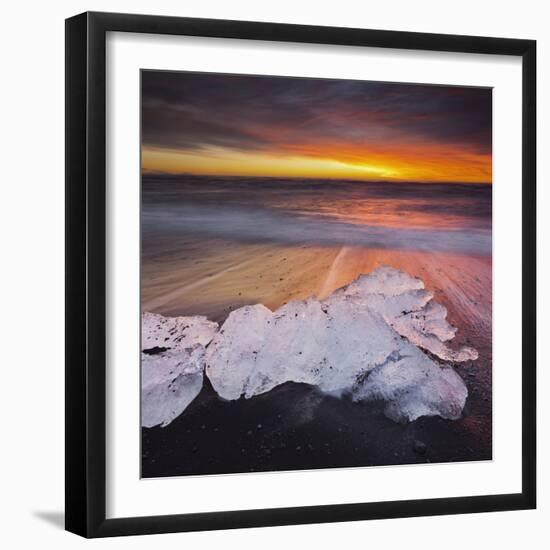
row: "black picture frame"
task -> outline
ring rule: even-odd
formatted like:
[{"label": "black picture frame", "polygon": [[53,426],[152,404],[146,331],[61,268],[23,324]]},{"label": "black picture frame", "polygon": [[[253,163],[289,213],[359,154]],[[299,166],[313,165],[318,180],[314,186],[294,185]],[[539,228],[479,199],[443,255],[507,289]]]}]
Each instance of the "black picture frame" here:
[{"label": "black picture frame", "polygon": [[[529,509],[536,507],[536,214],[536,41],[527,40],[250,22],[106,13],[84,13],[66,20],[66,530],[87,537],[98,537],[313,523]],[[106,519],[106,358],[106,208],[105,145],[106,35],[108,31],[228,38],[336,45],[347,45],[516,56],[521,57],[523,74],[522,169],[522,212],[523,216],[522,281],[522,492],[511,494],[301,507]]]}]

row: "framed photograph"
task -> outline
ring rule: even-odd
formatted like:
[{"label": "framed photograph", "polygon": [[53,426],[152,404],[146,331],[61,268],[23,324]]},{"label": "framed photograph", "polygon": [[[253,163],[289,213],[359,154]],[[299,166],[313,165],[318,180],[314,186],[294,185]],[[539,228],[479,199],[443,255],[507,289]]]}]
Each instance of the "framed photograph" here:
[{"label": "framed photograph", "polygon": [[87,12],[66,20],[66,529],[92,537],[527,509],[535,507],[535,182],[536,44],[528,40]]}]

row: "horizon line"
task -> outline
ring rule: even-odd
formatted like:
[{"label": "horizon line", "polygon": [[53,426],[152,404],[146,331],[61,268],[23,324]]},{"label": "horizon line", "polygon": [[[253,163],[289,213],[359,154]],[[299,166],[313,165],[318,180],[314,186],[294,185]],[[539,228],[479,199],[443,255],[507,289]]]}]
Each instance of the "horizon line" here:
[{"label": "horizon line", "polygon": [[244,178],[253,179],[299,180],[330,181],[342,181],[362,183],[379,183],[390,184],[394,183],[401,184],[413,183],[426,184],[465,185],[492,185],[494,181],[465,181],[457,180],[453,181],[428,179],[424,180],[420,179],[404,179],[390,178],[384,179],[337,177],[325,176],[321,177],[317,176],[280,176],[241,174],[198,173],[188,172],[169,172],[141,169],[141,177],[154,176],[183,177],[197,177],[202,178],[215,177],[227,179],[240,179]]}]

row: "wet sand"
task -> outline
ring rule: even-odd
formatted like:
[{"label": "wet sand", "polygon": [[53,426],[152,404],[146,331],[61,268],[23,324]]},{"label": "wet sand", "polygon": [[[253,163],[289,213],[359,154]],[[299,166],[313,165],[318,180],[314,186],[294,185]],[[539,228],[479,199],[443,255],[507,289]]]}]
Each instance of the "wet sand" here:
[{"label": "wet sand", "polygon": [[145,259],[142,268],[142,309],[167,315],[205,315],[214,320],[222,321],[231,310],[246,304],[262,303],[273,310],[289,301],[315,295],[321,298],[326,297],[336,289],[347,284],[363,273],[368,273],[380,265],[389,265],[421,278],[428,289],[434,292],[438,301],[444,303],[460,323],[471,324],[481,330],[491,331],[491,299],[492,263],[490,257],[384,249],[368,249],[348,246],[336,248],[319,247],[306,245],[287,247],[271,245],[235,245],[218,241],[202,243],[205,253],[198,259],[189,258],[189,246],[182,242],[181,251],[163,255],[162,259]]},{"label": "wet sand", "polygon": [[263,303],[272,310],[289,301],[315,295],[322,297],[381,265],[389,265],[421,278],[438,301],[447,307],[449,321],[459,328],[453,345],[470,344],[479,351],[479,360],[453,365],[468,385],[469,395],[463,417],[457,421],[446,421],[439,418],[422,418],[405,426],[386,419],[376,404],[360,405],[323,395],[305,385],[287,384],[254,399],[225,402],[219,399],[206,381],[202,392],[183,414],[167,427],[143,430],[143,475],[147,477],[198,474],[432,462],[486,460],[491,458],[491,397],[492,265],[490,257],[471,255],[354,247],[289,246],[234,243],[218,239],[202,240],[199,247],[183,237],[179,242],[171,241],[169,253],[164,246],[162,256],[144,256],[142,268],[142,309],[167,315],[203,315],[221,323],[232,310],[247,304]]}]

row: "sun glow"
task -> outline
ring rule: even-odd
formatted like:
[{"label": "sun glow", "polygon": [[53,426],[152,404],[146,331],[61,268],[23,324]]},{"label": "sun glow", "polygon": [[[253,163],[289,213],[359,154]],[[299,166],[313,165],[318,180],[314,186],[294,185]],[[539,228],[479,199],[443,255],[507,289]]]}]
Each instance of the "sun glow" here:
[{"label": "sun glow", "polygon": [[309,156],[298,153],[274,153],[232,150],[228,148],[210,147],[191,152],[144,147],[142,151],[142,168],[144,172],[186,173],[212,175],[293,177],[306,178],[338,178],[362,180],[388,180],[403,181],[408,180],[434,182],[454,181],[469,182],[491,182],[491,156],[459,151],[441,147],[424,148],[421,152],[415,148],[403,148],[401,152],[357,151],[338,151],[336,147],[333,159],[323,150],[308,152]]}]

